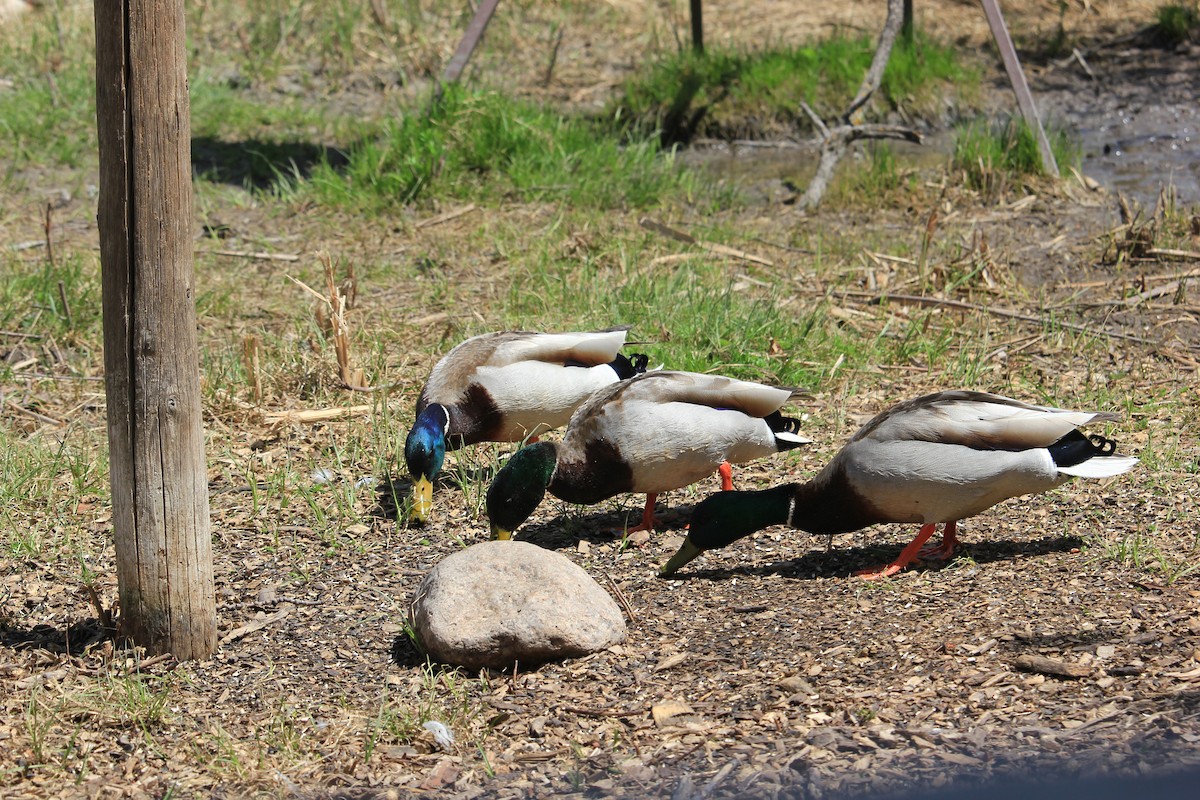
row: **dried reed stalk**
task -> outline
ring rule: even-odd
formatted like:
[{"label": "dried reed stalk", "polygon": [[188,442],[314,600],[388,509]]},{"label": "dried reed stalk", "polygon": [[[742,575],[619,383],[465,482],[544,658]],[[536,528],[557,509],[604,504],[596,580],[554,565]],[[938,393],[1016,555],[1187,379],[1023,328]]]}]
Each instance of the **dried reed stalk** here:
[{"label": "dried reed stalk", "polygon": [[321,294],[293,276],[287,277],[314,296],[319,302],[314,311],[318,324],[333,340],[340,380],[344,387],[357,391],[371,390],[365,381],[365,370],[351,366],[350,351],[350,332],[346,317],[346,310],[352,306],[357,290],[356,280],[352,268],[348,270],[348,277],[340,287],[335,281],[333,263],[328,253],[321,253],[319,257],[323,265],[326,281],[327,296]]}]

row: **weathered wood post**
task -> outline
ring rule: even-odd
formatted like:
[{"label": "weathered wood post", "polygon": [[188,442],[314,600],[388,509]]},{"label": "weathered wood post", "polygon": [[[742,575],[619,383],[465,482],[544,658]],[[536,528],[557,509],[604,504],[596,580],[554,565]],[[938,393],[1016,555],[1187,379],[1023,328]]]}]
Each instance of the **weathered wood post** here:
[{"label": "weathered wood post", "polygon": [[183,0],[95,0],[98,134],[100,157],[99,226],[101,253],[105,369],[114,530],[120,602],[120,634],[154,653],[170,652],[180,659],[206,658],[216,648],[216,615],[208,499],[201,413],[193,263],[190,127]]},{"label": "weathered wood post", "polygon": [[499,0],[482,0],[475,12],[464,35],[452,56],[444,71],[442,79],[444,83],[452,83],[457,82],[479,43],[498,5]]},{"label": "weathered wood post", "polygon": [[690,0],[690,9],[691,29],[693,48],[697,53],[704,53],[703,34],[702,5],[702,0]]},{"label": "weathered wood post", "polygon": [[1040,153],[1044,171],[1049,175],[1057,178],[1060,174],[1051,146],[1046,134],[1001,11],[998,0],[981,0],[986,17],[1017,100],[1021,114],[1033,133]]}]

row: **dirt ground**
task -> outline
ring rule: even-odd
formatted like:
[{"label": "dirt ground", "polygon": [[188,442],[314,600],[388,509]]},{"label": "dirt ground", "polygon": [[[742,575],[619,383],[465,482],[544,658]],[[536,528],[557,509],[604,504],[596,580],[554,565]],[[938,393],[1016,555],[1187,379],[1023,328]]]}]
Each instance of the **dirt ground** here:
[{"label": "dirt ground", "polygon": [[[654,573],[679,543],[688,508],[714,485],[665,497],[673,524],[642,549],[623,549],[608,531],[640,511],[636,497],[581,510],[547,502],[517,536],[572,557],[618,597],[628,616],[629,641],[586,658],[478,676],[427,667],[403,631],[407,607],[420,578],[439,559],[487,535],[486,521],[453,485],[440,485],[435,522],[419,530],[396,521],[390,491],[406,489],[402,478],[372,476],[378,502],[335,549],[298,507],[273,536],[258,523],[246,487],[214,469],[211,482],[221,647],[212,660],[184,665],[113,650],[84,593],[59,564],[5,564],[0,584],[6,607],[0,625],[0,793],[7,797],[533,798],[537,797],[824,798],[914,792],[922,796],[966,796],[978,786],[1101,778],[1086,791],[1168,791],[1156,781],[1200,768],[1200,558],[1200,513],[1191,477],[1148,464],[1138,473],[1108,482],[1075,482],[1051,494],[1008,502],[960,526],[965,548],[949,565],[920,564],[881,584],[855,580],[853,571],[890,560],[915,531],[886,525],[827,541],[777,527],[699,559],[667,582]],[[1172,410],[1139,409],[1143,430],[1113,434],[1131,453],[1174,433],[1180,450],[1200,454],[1196,411],[1200,329],[1196,306],[1156,294],[1138,305],[1123,302],[1130,284],[1150,290],[1196,265],[1154,260],[1120,275],[1093,256],[1118,221],[1115,196],[1075,181],[1065,189],[997,205],[949,199],[942,224],[964,236],[982,230],[1014,289],[996,304],[1030,313],[1072,305],[1074,324],[1109,332],[1106,364],[1065,354],[1041,328],[997,316],[997,370],[1016,352],[1044,369],[1048,385],[1077,385],[1130,374]],[[920,363],[880,372],[870,392],[819,394],[804,410],[815,445],[772,463],[734,470],[740,488],[809,477],[864,420],[892,401],[937,389]],[[1069,3],[1064,20],[1088,45],[1089,65],[1126,96],[1165,91],[1151,81],[1166,74],[1182,94],[1195,84],[1200,59],[1136,53],[1120,39],[1150,17],[1151,3]],[[732,30],[746,42],[836,23],[871,27],[883,4],[853,2],[815,16],[808,4],[762,1],[706,5],[711,41]],[[782,241],[795,226],[913,228],[913,211],[799,213],[769,185],[741,222],[749,242]],[[207,421],[249,453],[300,454],[321,448],[328,437],[366,436],[367,421],[283,426],[213,414]],[[596,42],[569,30],[553,95],[585,104],[636,57],[626,42]],[[987,35],[983,13],[966,1],[916,4],[933,32],[974,46]],[[169,691],[152,714],[130,720],[113,713],[108,676],[136,673]],[[1030,65],[1034,88],[1065,109],[1087,77],[1052,62]],[[1030,38],[1057,25],[1059,6],[1048,1],[1004,4],[1013,33]],[[458,741],[441,748],[428,733],[407,736],[398,711],[416,704],[450,724]],[[280,222],[244,208],[220,210],[248,241]],[[32,762],[39,740],[70,738],[64,768],[50,773]],[[58,701],[74,708],[74,731],[39,730],[37,708]],[[295,237],[296,249],[328,246],[328,222],[316,233],[294,218],[270,233]],[[116,595],[112,553],[104,551],[90,565],[107,606]],[[480,221],[476,218],[414,231],[423,242],[444,244]],[[367,308],[415,308],[392,287],[365,288]],[[847,325],[882,326],[881,311],[848,295]],[[1160,557],[1115,557],[1100,545],[1152,539]],[[85,202],[63,208],[65,235],[88,240]],[[782,274],[799,265],[799,255],[771,250]],[[1057,672],[1019,666],[1034,655],[1058,662]],[[103,543],[109,522],[101,507],[89,533]],[[283,270],[267,265],[252,280],[279,280]],[[412,392],[391,402],[411,415]],[[536,217],[537,209],[481,212]],[[461,280],[485,282],[468,264]],[[638,15],[643,4],[613,0]]]}]

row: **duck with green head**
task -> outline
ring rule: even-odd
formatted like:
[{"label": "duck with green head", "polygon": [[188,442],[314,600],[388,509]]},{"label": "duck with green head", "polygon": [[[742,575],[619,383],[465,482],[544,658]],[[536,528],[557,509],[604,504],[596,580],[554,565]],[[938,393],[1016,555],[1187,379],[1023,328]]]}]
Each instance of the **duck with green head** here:
[{"label": "duck with green head", "polygon": [[405,440],[404,458],[413,482],[411,513],[414,520],[422,523],[431,512],[433,483],[443,466],[446,452],[483,441],[520,442],[566,424],[574,410],[595,390],[645,371],[648,357],[637,354],[627,357],[618,353],[626,339],[628,326],[595,332],[548,333],[509,331],[483,334],[460,343],[435,364],[417,401],[415,421]]},{"label": "duck with green head", "polygon": [[[659,573],[668,577],[706,550],[718,549],[769,526],[786,524],[813,534],[841,534],[879,523],[922,523],[917,535],[889,565],[857,573],[869,579],[894,575],[917,558],[949,559],[957,544],[957,521],[977,514],[1008,498],[1046,491],[1076,476],[1098,478],[1125,473],[1137,463],[1137,458],[1115,454],[1115,443],[1098,435],[1086,436],[1076,429],[1088,423],[1113,421],[1119,417],[1109,412],[1084,412],[1032,405],[998,395],[967,391],[943,391],[898,404],[869,421],[816,477],[806,483],[791,483],[760,491],[724,492],[708,497],[694,508],[686,541]],[[945,523],[941,545],[923,548],[939,523]]]},{"label": "duck with green head", "polygon": [[687,486],[722,468],[723,483],[729,488],[728,463],[743,463],[812,441],[797,435],[798,421],[784,416],[779,411],[793,391],[719,376],[673,371],[652,371],[596,392],[572,417],[560,443],[543,441],[525,447],[514,454],[496,476],[487,493],[487,509],[493,538],[505,539],[534,512],[546,493],[573,504],[593,504],[627,491],[648,494],[641,523],[629,530],[653,530],[655,500],[659,493]]}]

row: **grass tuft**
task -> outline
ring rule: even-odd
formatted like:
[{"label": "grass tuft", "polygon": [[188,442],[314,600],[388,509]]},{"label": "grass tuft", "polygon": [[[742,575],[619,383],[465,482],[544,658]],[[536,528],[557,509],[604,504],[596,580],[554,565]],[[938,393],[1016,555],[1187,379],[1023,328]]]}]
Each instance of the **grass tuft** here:
[{"label": "grass tuft", "polygon": [[[639,135],[659,135],[664,145],[688,142],[699,136],[729,139],[788,134],[810,128],[810,122],[800,109],[802,99],[823,116],[839,115],[856,92],[874,54],[875,42],[869,38],[836,35],[809,45],[757,52],[712,49],[701,55],[687,49],[650,65],[644,72],[626,82],[623,95],[607,111],[621,130]],[[892,52],[879,95],[888,110],[903,106],[909,114],[942,116],[947,96],[954,103],[972,104],[978,95],[979,74],[976,68],[965,63],[956,50],[919,34],[910,45],[899,41]]]},{"label": "grass tuft", "polygon": [[602,208],[654,206],[668,193],[689,193],[696,178],[674,168],[673,159],[649,140],[619,144],[586,121],[494,93],[469,91],[454,86],[425,113],[415,111],[383,124],[377,135],[351,148],[344,169],[321,163],[312,175],[311,192],[321,202],[352,207],[384,207],[408,204],[435,197],[495,200],[511,198],[523,201],[562,201]]},{"label": "grass tuft", "polygon": [[1163,46],[1172,48],[1193,39],[1200,28],[1200,8],[1195,1],[1191,3],[1173,3],[1160,6],[1155,10],[1155,21],[1152,27],[1153,36]]},{"label": "grass tuft", "polygon": [[[1045,175],[1035,133],[1022,119],[1011,118],[998,121],[975,121],[959,127],[956,134],[951,168],[963,174],[964,184],[989,196],[999,196],[1009,185],[1023,177]],[[1060,171],[1079,162],[1079,150],[1064,130],[1051,128],[1046,131]]]}]

